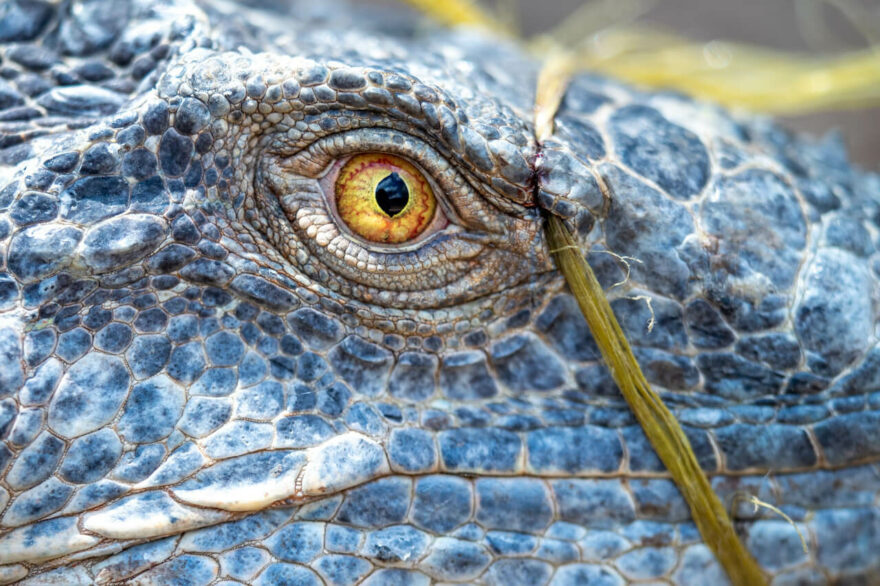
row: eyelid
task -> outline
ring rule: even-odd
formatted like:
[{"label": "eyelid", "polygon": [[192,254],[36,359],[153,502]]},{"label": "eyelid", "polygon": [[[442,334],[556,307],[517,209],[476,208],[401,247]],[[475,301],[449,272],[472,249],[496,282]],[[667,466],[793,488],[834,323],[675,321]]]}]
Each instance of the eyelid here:
[{"label": "eyelid", "polygon": [[381,128],[366,128],[337,133],[316,139],[313,143],[299,151],[283,159],[284,165],[294,167],[299,174],[315,178],[319,178],[328,168],[333,161],[345,156],[369,152],[384,152],[408,158],[431,173],[441,173],[446,171],[450,166],[443,157],[423,141],[396,130]]}]

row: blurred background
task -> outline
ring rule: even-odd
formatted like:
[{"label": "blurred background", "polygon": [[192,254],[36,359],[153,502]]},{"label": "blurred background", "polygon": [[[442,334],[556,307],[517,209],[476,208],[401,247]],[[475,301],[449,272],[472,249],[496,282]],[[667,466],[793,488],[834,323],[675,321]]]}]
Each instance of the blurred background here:
[{"label": "blurred background", "polygon": [[[587,10],[581,8],[579,20],[577,10],[584,5],[583,0],[481,0],[478,4],[504,19],[506,24],[527,38],[554,30],[559,26],[581,26],[584,14],[599,22],[598,29],[606,23],[624,27],[638,26],[662,33],[669,33],[697,42],[727,41],[772,50],[819,61],[842,55],[869,55],[873,50],[876,60],[867,62],[874,69],[870,79],[880,80],[880,0],[593,0]],[[836,129],[842,133],[852,158],[864,168],[880,171],[880,100],[874,99],[872,107],[855,109],[845,106],[820,107],[818,111],[794,114],[773,114],[791,128],[817,135]],[[880,97],[880,81],[871,81],[877,84],[875,95]],[[386,3],[394,0],[371,0]]]}]

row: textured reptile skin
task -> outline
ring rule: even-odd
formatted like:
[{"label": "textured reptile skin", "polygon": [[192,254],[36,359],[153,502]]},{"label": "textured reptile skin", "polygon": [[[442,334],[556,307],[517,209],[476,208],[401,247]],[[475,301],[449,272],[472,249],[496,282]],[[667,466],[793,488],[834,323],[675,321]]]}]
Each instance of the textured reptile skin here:
[{"label": "textured reptile skin", "polygon": [[[588,74],[575,78],[557,115],[555,135],[538,150],[531,121],[538,64],[512,44],[476,32],[440,30],[385,9],[302,2],[286,7],[115,0],[5,0],[0,12],[0,581],[31,583],[230,584],[425,584],[437,582],[504,584],[724,584],[726,579],[691,523],[687,508],[622,401],[543,242],[540,207],[571,220],[647,375],[679,418],[716,490],[735,513],[738,531],[775,584],[880,583],[880,348],[877,344],[880,178],[851,169],[836,138],[809,142],[763,119],[737,116],[677,94],[644,92]],[[422,244],[395,251],[363,245],[333,219],[318,179],[333,162],[355,152],[391,152],[416,162],[431,179],[452,225]],[[740,500],[752,495],[780,508],[795,524]]]}]

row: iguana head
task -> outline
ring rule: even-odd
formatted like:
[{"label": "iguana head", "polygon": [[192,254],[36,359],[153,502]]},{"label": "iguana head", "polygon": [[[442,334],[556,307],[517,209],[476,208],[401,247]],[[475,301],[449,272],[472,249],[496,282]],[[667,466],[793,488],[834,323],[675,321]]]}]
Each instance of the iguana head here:
[{"label": "iguana head", "polygon": [[[876,273],[872,271],[878,179],[851,171],[834,143],[801,143],[762,119],[740,118],[676,94],[643,92],[590,74],[575,77],[558,112],[553,136],[538,146],[532,120],[538,62],[514,45],[475,31],[424,30],[398,15],[359,8],[329,14],[175,2],[10,3],[2,7],[5,73],[0,81],[0,128],[5,141],[0,223],[6,273],[0,276],[0,510],[0,566],[13,579],[55,567],[109,583],[139,574],[171,582],[188,572],[235,576],[228,561],[249,548],[216,536],[258,525],[294,532],[289,551],[305,551],[319,538],[325,557],[278,554],[280,534],[255,531],[250,539],[295,569],[260,570],[265,582],[332,576],[380,576],[382,565],[414,569],[438,580],[565,579],[605,571],[610,581],[644,577],[620,552],[660,556],[658,575],[682,580],[718,571],[687,527],[687,511],[614,386],[575,303],[554,267],[542,230],[543,212],[565,218],[602,281],[648,378],[682,419],[698,456],[724,496],[830,478],[826,469],[873,461],[880,450],[865,397],[876,379]],[[778,503],[811,513],[796,520],[823,534],[799,555],[788,524],[764,520],[751,525],[753,551],[783,539],[792,564],[762,560],[773,572],[810,566],[835,576],[847,568],[821,548],[844,551],[848,517],[879,484],[863,466],[834,472],[856,488],[823,518],[829,500],[795,488]],[[579,543],[576,554],[512,562],[499,534]],[[367,529],[369,534],[349,560],[330,560],[339,533]],[[628,534],[647,523],[679,532],[655,543]],[[849,558],[856,567],[876,567],[877,559],[858,548]],[[834,398],[863,401],[857,412],[831,403]],[[771,471],[785,475],[772,486],[760,479]]]}]

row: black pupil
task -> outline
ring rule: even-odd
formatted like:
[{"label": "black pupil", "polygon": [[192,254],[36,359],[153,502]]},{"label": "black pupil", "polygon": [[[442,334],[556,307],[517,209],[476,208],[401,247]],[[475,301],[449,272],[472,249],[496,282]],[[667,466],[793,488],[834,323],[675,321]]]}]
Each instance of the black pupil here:
[{"label": "black pupil", "polygon": [[407,205],[409,198],[408,188],[405,183],[395,171],[380,181],[377,185],[375,192],[376,200],[380,208],[387,214],[392,217],[401,212]]}]

